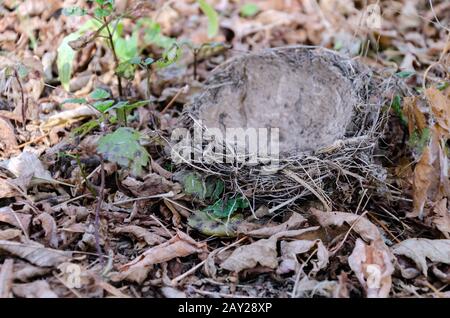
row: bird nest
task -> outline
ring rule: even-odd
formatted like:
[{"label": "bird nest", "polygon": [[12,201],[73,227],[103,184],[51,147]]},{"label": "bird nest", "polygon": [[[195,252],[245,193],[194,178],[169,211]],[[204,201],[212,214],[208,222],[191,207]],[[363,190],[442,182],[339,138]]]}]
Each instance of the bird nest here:
[{"label": "bird nest", "polygon": [[[385,190],[386,174],[374,158],[378,142],[387,121],[387,114],[385,105],[389,106],[386,91],[396,85],[395,81],[384,79],[374,70],[356,61],[324,48],[295,46],[269,49],[256,53],[249,53],[232,59],[217,68],[206,82],[202,91],[185,107],[179,123],[181,130],[172,140],[172,159],[177,163],[180,170],[193,169],[205,176],[216,176],[224,181],[229,195],[243,195],[250,201],[252,210],[262,203],[272,211],[297,204],[303,199],[317,198],[330,211],[337,202],[351,201],[362,189]],[[245,132],[254,127],[258,133],[261,127],[278,134],[276,139],[265,138],[274,143],[278,156],[254,154],[250,145],[252,134]],[[229,138],[225,132],[229,127],[242,129]]]}]

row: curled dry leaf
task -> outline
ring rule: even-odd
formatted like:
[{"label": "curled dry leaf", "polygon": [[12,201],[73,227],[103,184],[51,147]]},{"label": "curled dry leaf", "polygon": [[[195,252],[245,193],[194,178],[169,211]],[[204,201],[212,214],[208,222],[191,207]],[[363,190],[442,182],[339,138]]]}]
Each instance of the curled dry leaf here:
[{"label": "curled dry leaf", "polygon": [[238,247],[220,266],[220,267],[229,271],[237,272],[257,266],[258,264],[274,269],[278,266],[277,255],[277,237],[272,237],[268,239],[262,239],[248,245]]},{"label": "curled dry leaf", "polygon": [[151,265],[169,261],[170,260],[177,257],[184,257],[196,253],[203,252],[206,245],[203,243],[198,243],[186,234],[182,232],[178,231],[176,235],[168,241],[162,244],[149,249],[132,261],[124,265],[120,269],[121,273],[114,279],[118,280],[125,279],[142,283],[146,277]]},{"label": "curled dry leaf", "polygon": [[21,236],[22,232],[21,230],[13,229],[5,229],[7,230],[0,231],[0,240],[12,240],[17,238]]},{"label": "curled dry leaf", "polygon": [[51,130],[54,126],[62,126],[76,122],[88,117],[96,115],[97,113],[93,108],[86,105],[82,105],[76,108],[64,111],[58,113],[49,117],[47,121],[43,123],[41,128],[47,131]]},{"label": "curled dry leaf", "polygon": [[253,237],[269,237],[278,233],[289,230],[293,230],[297,229],[306,222],[306,219],[298,213],[293,213],[291,217],[285,222],[281,224],[275,226],[269,227],[264,227],[254,230],[250,231],[246,234]]},{"label": "curled dry leaf", "polygon": [[372,298],[388,298],[392,283],[391,275],[394,271],[394,267],[392,263],[393,256],[383,243],[379,240],[375,240],[368,245],[358,238],[356,241],[354,249],[348,260],[349,266],[355,273],[360,283],[365,289],[367,297]]},{"label": "curled dry leaf", "polygon": [[131,177],[127,177],[123,182],[122,180],[122,185],[130,191],[133,195],[138,196],[149,196],[168,192],[172,190],[173,191],[175,185],[161,176],[155,173],[150,173],[144,177],[144,181],[142,182],[135,179]]},{"label": "curled dry leaf", "polygon": [[312,273],[316,273],[327,266],[329,258],[329,254],[326,248],[320,240],[313,241],[301,240],[297,240],[295,241],[287,242],[285,241],[281,242],[281,262],[276,272],[280,274],[285,274],[296,270],[299,264],[296,258],[298,254],[302,254],[310,251],[313,247],[317,245],[317,261],[312,262],[313,266]]},{"label": "curled dry leaf", "polygon": [[[401,255],[409,258],[415,263],[424,276],[427,276],[428,267],[427,260],[428,259],[432,262],[450,264],[450,240],[435,240],[420,238],[412,238],[401,242],[392,247],[392,252],[396,255]],[[404,275],[404,268],[401,268],[403,277]],[[405,278],[411,278],[410,276]]]},{"label": "curled dry leaf", "polygon": [[314,208],[311,208],[311,212],[316,218],[320,225],[324,227],[333,226],[337,226],[339,227],[345,224],[352,226],[353,230],[359,234],[364,240],[369,241],[373,241],[379,239],[381,239],[381,235],[377,227],[366,218],[359,215],[343,212],[323,212]]},{"label": "curled dry leaf", "polygon": [[0,166],[7,169],[17,177],[14,181],[24,189],[26,189],[31,186],[42,183],[53,183],[54,179],[52,178],[50,173],[43,165],[36,154],[28,151],[23,151],[20,155],[16,156],[4,161],[0,162]]},{"label": "curled dry leaf", "polygon": [[44,212],[34,218],[33,223],[34,225],[40,224],[44,230],[45,234],[45,241],[47,242],[50,247],[57,248],[58,246],[57,224],[52,216],[46,212]]},{"label": "curled dry leaf", "polygon": [[445,238],[450,239],[450,211],[447,207],[447,199],[445,198],[436,203],[433,209],[433,211],[435,214],[431,220],[432,222],[437,228],[445,237]]},{"label": "curled dry leaf", "polygon": [[14,276],[14,280],[17,280],[23,282],[27,282],[32,279],[41,276],[48,274],[52,269],[50,268],[46,268],[34,266],[26,263],[22,263],[24,264],[16,264],[15,267]]},{"label": "curled dry leaf", "polygon": [[0,298],[9,298],[10,296],[10,292],[13,280],[13,270],[14,260],[12,259],[6,259],[0,268]]},{"label": "curled dry leaf", "polygon": [[0,252],[7,252],[11,254],[15,255],[28,261],[33,264],[38,266],[49,267],[54,267],[61,263],[66,261],[70,259],[73,253],[70,252],[47,248],[40,244],[35,242],[23,243],[8,241],[4,240],[0,240]]},{"label": "curled dry leaf", "polygon": [[13,211],[12,208],[8,207],[2,207],[4,208],[0,208],[0,222],[2,222],[7,223],[25,231],[28,235],[29,225],[30,225],[32,216],[28,214]]},{"label": "curled dry leaf", "polygon": [[19,194],[18,193],[18,192],[6,179],[0,178],[0,197],[3,198],[9,198],[14,197]]},{"label": "curled dry leaf", "polygon": [[27,298],[58,298],[57,294],[51,290],[50,286],[47,281],[43,280],[38,280],[30,283],[20,284],[15,284],[12,289],[14,294],[18,297]]},{"label": "curled dry leaf", "polygon": [[114,228],[113,232],[117,234],[130,234],[135,237],[139,240],[145,241],[149,246],[165,243],[166,239],[154,233],[149,232],[148,230],[139,226],[133,225],[128,225],[130,226],[125,226]]},{"label": "curled dry leaf", "polygon": [[431,109],[433,113],[434,117],[441,128],[445,130],[448,133],[450,133],[450,93],[446,97],[444,93],[433,87],[429,87],[425,92],[426,97],[431,106]]},{"label": "curled dry leaf", "polygon": [[14,129],[9,120],[0,117],[0,136],[2,137],[0,141],[0,153],[3,153],[3,156],[7,157],[11,153],[15,152],[17,148],[17,143],[15,135]]}]

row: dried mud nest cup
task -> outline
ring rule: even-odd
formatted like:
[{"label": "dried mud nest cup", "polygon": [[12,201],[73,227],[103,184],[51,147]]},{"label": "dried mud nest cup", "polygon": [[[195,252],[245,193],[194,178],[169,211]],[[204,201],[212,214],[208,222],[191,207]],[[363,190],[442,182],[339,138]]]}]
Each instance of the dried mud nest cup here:
[{"label": "dried mud nest cup", "polygon": [[[291,204],[303,197],[316,196],[326,208],[331,208],[335,197],[345,200],[365,184],[376,182],[384,184],[385,174],[382,168],[373,161],[373,153],[386,122],[386,113],[381,110],[387,103],[384,92],[395,85],[395,81],[383,78],[375,71],[353,59],[342,56],[337,53],[323,48],[300,46],[269,49],[236,57],[219,66],[205,83],[203,90],[185,107],[179,123],[190,132],[199,129],[207,134],[212,129],[218,129],[224,133],[227,128],[279,127],[279,158],[276,166],[261,163],[250,165],[241,159],[231,164],[208,159],[208,143],[205,139],[193,144],[194,153],[189,160],[178,161],[180,169],[195,169],[207,175],[216,175],[223,179],[235,193],[245,195],[251,202],[267,204],[273,211]],[[181,153],[180,148],[173,147],[172,152]],[[195,152],[199,152],[202,156],[195,156]]]}]

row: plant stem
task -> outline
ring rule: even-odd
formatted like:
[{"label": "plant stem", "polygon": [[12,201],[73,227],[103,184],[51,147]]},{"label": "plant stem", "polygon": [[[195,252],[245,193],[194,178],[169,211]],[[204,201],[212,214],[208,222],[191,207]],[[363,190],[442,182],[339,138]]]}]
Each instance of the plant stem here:
[{"label": "plant stem", "polygon": [[100,262],[103,266],[103,256],[100,244],[100,237],[99,233],[100,225],[100,215],[101,207],[103,200],[103,194],[105,187],[105,178],[104,161],[102,155],[100,155],[101,167],[101,181],[100,188],[98,194],[98,199],[97,204],[95,210],[95,220],[94,225],[95,233],[94,233],[97,252],[98,256],[100,258]]},{"label": "plant stem", "polygon": [[[117,68],[118,67],[120,63],[116,52],[112,34],[109,25],[109,23],[105,17],[103,20],[107,30],[109,43],[112,51],[115,63],[115,68]],[[121,125],[126,126],[126,111],[123,109],[117,109],[116,113],[118,121]],[[120,75],[116,74],[118,83],[119,99],[120,100],[124,95],[121,78]]]}]

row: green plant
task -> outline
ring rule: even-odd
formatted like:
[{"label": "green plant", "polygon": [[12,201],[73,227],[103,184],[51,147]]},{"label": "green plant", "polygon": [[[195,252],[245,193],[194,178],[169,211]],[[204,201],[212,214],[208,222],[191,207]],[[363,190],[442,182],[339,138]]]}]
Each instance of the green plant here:
[{"label": "green plant", "polygon": [[244,17],[252,17],[256,15],[256,14],[260,12],[260,10],[259,6],[253,3],[247,3],[243,5],[242,6],[240,9],[240,15]]}]

